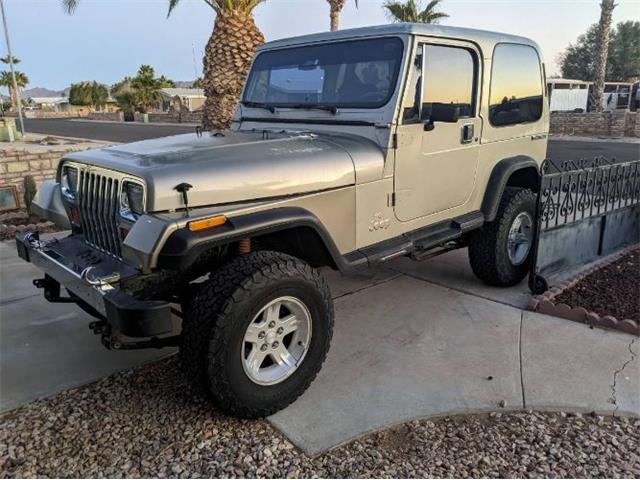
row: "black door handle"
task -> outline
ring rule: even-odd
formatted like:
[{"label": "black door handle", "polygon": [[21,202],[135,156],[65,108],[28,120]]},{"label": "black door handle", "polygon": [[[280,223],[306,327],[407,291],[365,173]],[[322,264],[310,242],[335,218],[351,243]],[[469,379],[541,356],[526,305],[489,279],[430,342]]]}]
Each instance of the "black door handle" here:
[{"label": "black door handle", "polygon": [[474,137],[474,124],[466,124],[462,126],[461,135],[461,143],[470,143],[473,141]]}]

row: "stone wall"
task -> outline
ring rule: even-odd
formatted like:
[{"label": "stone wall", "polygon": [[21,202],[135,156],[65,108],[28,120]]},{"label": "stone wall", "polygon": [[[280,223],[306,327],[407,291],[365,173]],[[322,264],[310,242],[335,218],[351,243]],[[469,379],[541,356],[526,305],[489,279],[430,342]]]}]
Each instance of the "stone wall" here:
[{"label": "stone wall", "polygon": [[[148,119],[149,123],[189,123],[200,124],[202,121],[202,111],[190,112],[185,110],[181,112],[174,111],[158,113],[148,113]],[[139,122],[143,122],[143,114],[136,112],[134,115],[134,121]]]},{"label": "stone wall", "polygon": [[87,117],[87,118],[91,120],[113,121],[124,122],[124,114],[121,110],[116,112],[90,112]]},{"label": "stone wall", "polygon": [[66,154],[73,151],[85,150],[89,148],[96,148],[95,144],[94,146],[74,147],[65,146],[55,147],[44,147],[40,149],[26,148],[7,148],[0,151],[0,185],[16,185],[19,195],[19,202],[23,207],[23,178],[27,175],[32,175],[39,187],[42,182],[46,180],[55,178],[58,164],[60,159]]},{"label": "stone wall", "polygon": [[203,114],[202,110],[192,112],[182,112],[180,115],[180,123],[189,123],[202,124]]},{"label": "stone wall", "polygon": [[640,112],[636,112],[628,115],[625,130],[625,136],[630,137],[640,137]]},{"label": "stone wall", "polygon": [[551,113],[550,120],[551,120],[550,129],[551,133],[560,134],[586,136],[621,137],[625,136],[640,137],[640,133],[638,127],[638,112],[621,111],[600,113],[592,112],[585,113],[555,112]]},{"label": "stone wall", "polygon": [[87,111],[80,110],[74,111],[57,111],[35,110],[25,110],[24,113],[25,118],[75,118],[86,117],[90,113]]}]

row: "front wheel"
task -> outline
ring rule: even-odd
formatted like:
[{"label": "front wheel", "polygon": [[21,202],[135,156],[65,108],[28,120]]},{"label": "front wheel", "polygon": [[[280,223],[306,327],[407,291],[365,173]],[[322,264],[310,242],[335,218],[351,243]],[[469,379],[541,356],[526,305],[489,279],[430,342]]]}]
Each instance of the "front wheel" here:
[{"label": "front wheel", "polygon": [[301,260],[277,252],[255,252],[233,260],[212,275],[192,300],[182,334],[180,355],[189,375],[206,386],[214,401],[225,411],[236,416],[251,418],[267,416],[287,406],[306,390],[318,372],[326,356],[333,331],[333,306],[328,286],[319,273]]},{"label": "front wheel", "polygon": [[535,210],[536,196],[530,189],[507,187],[503,194],[496,217],[493,221],[487,223],[471,237],[469,248],[469,259],[474,274],[485,283],[494,286],[510,286],[519,283],[529,272],[532,253],[533,237],[535,226]]}]

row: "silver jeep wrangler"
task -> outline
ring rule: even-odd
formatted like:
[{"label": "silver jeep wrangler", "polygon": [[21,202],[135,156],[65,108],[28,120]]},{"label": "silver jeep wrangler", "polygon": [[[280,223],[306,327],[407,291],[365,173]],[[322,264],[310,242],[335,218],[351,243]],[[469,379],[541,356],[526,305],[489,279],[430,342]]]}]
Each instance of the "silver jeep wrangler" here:
[{"label": "silver jeep wrangler", "polygon": [[60,162],[56,181],[43,184],[36,202],[39,214],[71,229],[67,238],[43,242],[35,231],[17,238],[19,255],[42,269],[46,276],[34,282],[51,302],[73,302],[97,319],[90,324],[108,349],[179,346],[181,363],[189,377],[205,388],[223,410],[242,417],[266,416],[293,402],[308,386],[323,364],[332,335],[334,314],[330,290],[317,268],[327,266],[347,273],[405,256],[419,260],[453,248],[468,247],[471,266],[481,281],[498,286],[519,283],[528,272],[540,165],[546,153],[548,122],[544,67],[537,44],[526,38],[460,28],[412,24],[397,24],[304,36],[270,42],[257,51],[230,131],[187,134],[70,154]]}]

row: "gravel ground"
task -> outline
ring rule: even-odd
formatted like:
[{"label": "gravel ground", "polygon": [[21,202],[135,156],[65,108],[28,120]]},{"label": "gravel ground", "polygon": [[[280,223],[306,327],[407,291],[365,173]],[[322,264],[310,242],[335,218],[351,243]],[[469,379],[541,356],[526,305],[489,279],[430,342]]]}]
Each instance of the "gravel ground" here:
[{"label": "gravel ground", "polygon": [[172,358],[142,368],[117,374],[95,383],[34,402],[0,417],[0,476],[12,477],[312,477],[640,477],[640,419],[608,418],[557,413],[512,413],[450,417],[429,421],[418,421],[372,434],[313,459],[302,453],[264,421],[238,420],[221,415],[202,398],[192,393],[177,370],[176,360]]},{"label": "gravel ground", "polygon": [[583,307],[602,316],[611,315],[619,320],[630,319],[640,323],[640,247],[610,264],[597,270],[580,281],[572,288],[565,291],[555,299],[556,303],[564,303],[572,307]]}]

